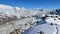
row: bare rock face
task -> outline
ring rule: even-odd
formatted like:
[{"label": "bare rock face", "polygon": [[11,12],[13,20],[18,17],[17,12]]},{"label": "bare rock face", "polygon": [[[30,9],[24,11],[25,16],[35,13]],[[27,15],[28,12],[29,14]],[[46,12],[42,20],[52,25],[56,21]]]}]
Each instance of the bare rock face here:
[{"label": "bare rock face", "polygon": [[8,22],[9,22],[13,21],[17,19],[14,15],[12,19],[12,17],[9,17],[5,15],[0,15],[0,25],[2,25]]},{"label": "bare rock face", "polygon": [[[5,22],[1,23],[3,25],[0,25],[0,34],[23,34],[21,33],[28,29],[32,27],[34,25],[32,25],[34,22],[33,23],[34,19],[32,16],[31,18],[27,18],[16,20],[11,18],[10,18],[9,21],[8,20],[6,24],[6,22],[4,23]],[[10,21],[10,20],[11,19],[13,20]],[[3,21],[3,20],[2,19],[2,21]],[[28,25],[25,25],[26,24]]]},{"label": "bare rock face", "polygon": [[8,34],[22,34],[23,30],[22,27],[20,28],[14,29],[13,31]]}]

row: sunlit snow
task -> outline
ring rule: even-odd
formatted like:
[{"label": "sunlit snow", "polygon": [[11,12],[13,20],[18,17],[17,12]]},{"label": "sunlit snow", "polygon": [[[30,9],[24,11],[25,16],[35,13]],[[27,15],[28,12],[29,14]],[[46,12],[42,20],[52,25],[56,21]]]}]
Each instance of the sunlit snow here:
[{"label": "sunlit snow", "polygon": [[[22,7],[15,7],[6,5],[0,4],[0,34],[18,34],[16,33],[21,34],[42,34],[40,33],[45,34],[60,34],[60,28],[59,30],[60,26],[60,18],[59,14],[56,13],[59,13],[54,10],[50,10],[46,9],[36,8],[32,10],[27,10],[26,8]],[[58,11],[58,10],[57,9],[57,11]]]}]

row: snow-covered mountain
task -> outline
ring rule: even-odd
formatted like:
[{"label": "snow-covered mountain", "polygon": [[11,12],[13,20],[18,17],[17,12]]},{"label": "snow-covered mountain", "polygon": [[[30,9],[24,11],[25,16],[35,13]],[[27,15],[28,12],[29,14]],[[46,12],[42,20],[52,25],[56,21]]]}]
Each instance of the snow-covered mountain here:
[{"label": "snow-covered mountain", "polygon": [[[12,7],[13,6],[3,5],[3,4],[0,4],[0,15],[2,15],[3,16],[4,15],[4,18],[5,20],[9,20],[10,21],[9,18],[16,20],[15,19],[20,19],[25,17],[32,17],[32,16],[35,16],[35,17],[37,16],[37,17],[41,17],[42,16],[42,14],[48,14],[49,12],[48,12],[49,10],[44,10],[39,8],[35,9],[31,11],[31,10],[27,10],[26,8],[22,7],[20,9],[19,7]],[[4,14],[2,15],[2,14]],[[12,20],[11,21],[12,21]]]},{"label": "snow-covered mountain", "polygon": [[[60,28],[60,16],[59,15],[60,15],[60,9],[48,10],[48,9],[36,8],[32,10],[27,10],[26,8],[23,7],[13,7],[13,6],[9,6],[9,5],[3,5],[3,4],[0,4],[0,34],[22,34],[23,33],[23,34],[40,34],[40,31],[43,31],[44,32],[44,34],[59,34],[60,33],[60,29],[59,29]],[[37,28],[38,28],[38,29]],[[48,29],[48,30],[47,30]],[[52,30],[53,30],[53,31]],[[59,31],[58,31],[59,30]],[[35,32],[35,33],[34,32]],[[37,33],[36,33],[37,32]]]}]

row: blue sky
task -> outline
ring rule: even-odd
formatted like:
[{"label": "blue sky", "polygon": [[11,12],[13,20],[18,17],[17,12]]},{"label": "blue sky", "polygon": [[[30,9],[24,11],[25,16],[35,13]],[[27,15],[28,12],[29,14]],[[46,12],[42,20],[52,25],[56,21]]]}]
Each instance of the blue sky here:
[{"label": "blue sky", "polygon": [[28,9],[39,8],[39,7],[47,9],[51,9],[55,8],[56,9],[60,8],[60,0],[0,0],[0,4],[4,4],[13,6],[24,7]]}]

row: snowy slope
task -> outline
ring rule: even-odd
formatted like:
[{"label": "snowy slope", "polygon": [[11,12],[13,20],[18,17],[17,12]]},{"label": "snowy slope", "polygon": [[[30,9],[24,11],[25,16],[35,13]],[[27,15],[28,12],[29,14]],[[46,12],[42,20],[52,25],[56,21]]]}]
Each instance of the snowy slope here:
[{"label": "snowy slope", "polygon": [[53,16],[55,15],[51,15],[54,17],[48,17],[44,20],[46,20],[46,22],[50,24],[51,23],[55,24],[60,25],[60,18],[59,20],[60,16],[58,15]]},{"label": "snowy slope", "polygon": [[56,34],[56,26],[54,24],[53,26],[46,24],[42,24],[44,25],[39,25],[32,28],[23,33],[24,34],[41,34],[38,32],[42,31],[43,33],[44,34]]}]

